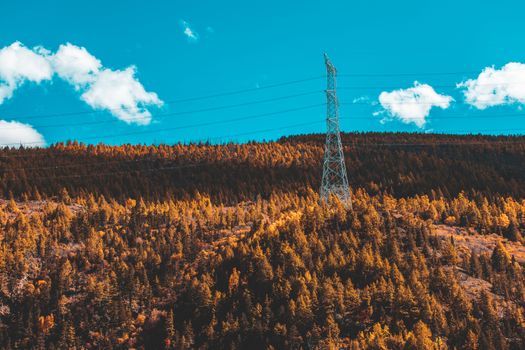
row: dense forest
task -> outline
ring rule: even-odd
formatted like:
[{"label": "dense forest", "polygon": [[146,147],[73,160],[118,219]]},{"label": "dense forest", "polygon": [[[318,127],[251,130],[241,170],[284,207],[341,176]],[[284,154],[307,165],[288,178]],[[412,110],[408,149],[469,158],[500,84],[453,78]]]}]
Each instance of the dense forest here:
[{"label": "dense forest", "polygon": [[368,133],[342,135],[354,206],[348,208],[336,200],[320,204],[317,192],[320,182],[323,135],[307,135],[283,138],[275,142],[218,145],[200,144],[167,146],[58,144],[42,149],[0,149],[1,190],[4,199],[0,200],[0,349],[446,349],[525,349],[525,199],[525,137],[506,137]]},{"label": "dense forest", "polygon": [[[157,200],[189,198],[198,192],[209,195],[213,201],[234,204],[242,200],[253,200],[259,195],[265,198],[278,191],[303,194],[310,188],[317,189],[319,185],[324,142],[323,135],[306,135],[284,138],[277,142],[215,145],[206,144],[142,146],[138,145],[109,146],[105,145],[85,145],[74,142],[53,145],[42,149],[0,149],[0,191],[4,198],[44,198],[58,195],[64,188],[73,196],[91,193],[121,200],[131,197]],[[397,133],[342,134],[351,187],[364,189],[373,194],[387,192],[398,198],[435,192],[446,197],[455,196],[461,192],[481,191],[489,195],[496,194],[525,197],[525,175],[522,164],[525,154],[525,137],[463,136]]]}]

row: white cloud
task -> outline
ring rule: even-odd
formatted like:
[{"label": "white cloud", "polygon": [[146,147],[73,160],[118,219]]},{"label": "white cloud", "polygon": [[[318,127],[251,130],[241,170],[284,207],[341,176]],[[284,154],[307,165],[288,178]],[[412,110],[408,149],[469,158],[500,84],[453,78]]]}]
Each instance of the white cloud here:
[{"label": "white cloud", "polygon": [[525,104],[525,64],[513,62],[507,64],[498,70],[493,67],[488,67],[483,70],[476,79],[471,79],[456,85],[459,88],[464,88],[465,102],[479,109],[483,109],[494,106],[515,103]]},{"label": "white cloud", "polygon": [[20,42],[16,42],[8,46],[0,49],[0,105],[4,100],[12,97],[15,90],[27,81],[39,83],[45,80],[50,80],[53,73],[50,64],[42,54],[40,48],[36,48],[32,50],[25,47]]},{"label": "white cloud", "polygon": [[58,75],[79,90],[83,91],[81,99],[93,108],[107,110],[119,119],[129,124],[147,125],[152,121],[151,113],[147,110],[146,106],[161,106],[162,102],[154,92],[147,92],[143,86],[135,77],[136,69],[133,65],[123,70],[113,70],[103,67],[101,61],[91,54],[83,47],[79,47],[69,43],[60,47],[56,54],[49,56],[55,70]]},{"label": "white cloud", "polygon": [[193,30],[190,26],[188,22],[184,21],[181,22],[183,29],[183,34],[187,37],[189,41],[197,41],[199,37],[198,38],[198,33]]},{"label": "white cloud", "polygon": [[85,48],[68,43],[60,46],[55,54],[41,47],[30,50],[17,41],[11,45],[0,49],[0,105],[6,99],[11,98],[15,90],[22,84],[27,81],[38,83],[45,80],[50,80],[55,73],[62,79],[73,85],[75,89],[81,92],[81,99],[93,108],[106,110],[119,119],[129,124],[148,125],[153,117],[146,107],[153,106],[161,106],[162,102],[154,92],[147,92],[143,86],[136,77],[136,68],[131,66],[123,70],[112,70],[104,67],[99,59],[89,53]]},{"label": "white cloud", "polygon": [[384,109],[392,118],[396,118],[406,124],[413,123],[420,128],[424,127],[426,123],[426,118],[429,114],[432,107],[439,107],[444,109],[448,108],[453,100],[452,97],[436,93],[434,89],[429,85],[425,84],[421,84],[416,81],[414,87],[396,90],[389,92],[382,92],[379,96],[379,102]]},{"label": "white cloud", "polygon": [[81,98],[93,108],[110,110],[117,118],[127,123],[135,123],[141,125],[148,125],[151,121],[151,113],[144,107],[148,105],[154,105],[161,106],[162,102],[155,93],[147,92],[139,81],[135,77],[135,67],[129,67],[123,71],[104,69],[97,74],[94,82],[90,84],[86,91],[82,94]]},{"label": "white cloud", "polygon": [[10,121],[0,120],[0,146],[17,146],[22,145],[25,147],[32,147],[45,146],[46,143],[44,137],[30,125],[14,121]]},{"label": "white cloud", "polygon": [[57,52],[53,55],[49,56],[49,58],[55,71],[59,77],[74,85],[77,90],[89,83],[93,83],[96,79],[96,76],[102,67],[101,61],[89,53],[84,47],[79,47],[68,43],[60,46]]}]

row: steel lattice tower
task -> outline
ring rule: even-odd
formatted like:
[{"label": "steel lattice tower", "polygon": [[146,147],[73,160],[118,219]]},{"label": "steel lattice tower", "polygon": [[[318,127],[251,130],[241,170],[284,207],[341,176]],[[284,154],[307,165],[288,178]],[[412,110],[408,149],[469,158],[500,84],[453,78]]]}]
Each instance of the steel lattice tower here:
[{"label": "steel lattice tower", "polygon": [[351,202],[350,193],[340,134],[339,123],[338,101],[336,91],[336,79],[337,71],[327,55],[328,54],[324,54],[325,63],[327,71],[327,87],[326,91],[327,103],[327,124],[326,141],[324,153],[322,182],[320,192],[321,200],[326,202],[332,194],[336,196],[348,207],[351,207]]}]

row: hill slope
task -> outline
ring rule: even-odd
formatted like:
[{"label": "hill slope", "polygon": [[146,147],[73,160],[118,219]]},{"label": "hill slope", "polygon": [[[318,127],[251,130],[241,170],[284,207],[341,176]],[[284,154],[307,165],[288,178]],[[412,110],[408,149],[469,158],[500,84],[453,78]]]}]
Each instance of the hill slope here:
[{"label": "hill slope", "polygon": [[[151,146],[129,145],[114,147],[105,145],[87,146],[74,143],[55,145],[47,149],[0,150],[0,192],[7,198],[10,193],[19,198],[26,193],[31,198],[37,194],[49,196],[56,195],[65,187],[72,196],[86,191],[124,199],[129,196],[155,199],[182,198],[187,194],[198,191],[220,201],[234,203],[240,200],[254,200],[259,194],[266,198],[275,191],[304,192],[308,187],[317,188],[320,182],[323,136],[319,134],[285,138],[277,142],[244,144]],[[387,191],[397,197],[419,194],[441,193],[447,197],[457,195],[460,191],[519,196],[525,196],[525,176],[522,163],[525,158],[525,137],[457,136],[395,133],[389,134],[368,133],[364,134],[343,134],[350,185],[355,188],[361,187],[372,193]]]},{"label": "hill slope", "polygon": [[[521,349],[525,347],[523,241],[525,226],[525,205],[519,187],[522,182],[522,139],[395,134],[350,135],[356,144],[347,150],[353,188],[353,210],[347,210],[338,202],[320,206],[317,191],[322,142],[314,135],[283,139],[276,143],[219,146],[197,145],[167,147],[58,145],[46,150],[3,150],[3,189],[17,199],[0,201],[0,348],[175,349],[336,349]],[[426,143],[414,149],[406,143]]]}]

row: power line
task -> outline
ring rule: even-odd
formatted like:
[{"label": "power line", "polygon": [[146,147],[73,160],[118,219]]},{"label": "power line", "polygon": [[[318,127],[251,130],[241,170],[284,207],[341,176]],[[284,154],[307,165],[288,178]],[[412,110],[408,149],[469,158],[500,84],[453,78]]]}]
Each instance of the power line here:
[{"label": "power line", "polygon": [[520,141],[496,141],[462,142],[440,142],[432,144],[432,143],[372,143],[365,142],[361,143],[343,143],[343,145],[353,147],[360,147],[365,148],[370,146],[375,147],[429,147],[452,146],[480,146],[487,145],[485,146],[500,145],[516,145],[525,146],[525,139]]},{"label": "power line", "polygon": [[407,72],[401,73],[348,73],[338,74],[338,76],[345,77],[392,77],[415,76],[443,76],[460,75],[479,74],[479,71],[458,71],[456,72],[415,72],[411,73]]},{"label": "power line", "polygon": [[[405,89],[396,84],[396,86],[390,85],[391,86],[385,85],[369,85],[367,86],[348,86],[338,87],[338,89],[345,90],[372,90],[376,89],[387,90],[394,90]],[[475,86],[498,86],[521,85],[525,85],[525,81],[523,82],[501,83],[476,83]],[[456,84],[440,84],[436,85],[432,84],[427,84],[434,88],[451,88],[460,89],[465,88]]]},{"label": "power line", "polygon": [[[88,174],[76,174],[60,176],[34,177],[30,179],[47,178],[51,178],[55,179],[60,178],[74,178],[90,176],[103,176],[135,172],[143,172],[161,170],[169,170],[196,166],[209,165],[213,163],[207,162],[208,163],[190,164],[186,165],[157,168],[143,169],[136,169],[114,172],[91,172]],[[213,139],[225,138],[229,138],[269,132],[293,128],[310,125],[318,124],[325,121],[319,120],[318,121],[308,122],[290,125],[283,127],[260,130],[224,136],[216,137]],[[27,170],[39,170],[54,169],[70,167],[71,166],[63,166],[47,167],[37,168],[39,167],[27,168],[8,168],[3,171],[12,170],[24,171]],[[120,163],[121,161],[111,161],[109,162],[95,164],[97,165],[105,165],[115,163]],[[124,162],[136,162],[140,160],[121,160]],[[77,165],[86,167],[90,165],[93,166],[94,164],[79,164]],[[160,159],[139,159],[141,160],[154,161]]]},{"label": "power line", "polygon": [[[231,91],[222,92],[206,95],[164,101],[164,104],[169,104],[191,102],[246,93],[286,86],[317,80],[327,77],[324,75],[301,79],[293,80],[251,88],[240,89]],[[337,74],[341,77],[392,77],[415,76],[449,76],[458,75],[479,74],[481,71],[459,71],[455,72],[414,72],[392,73],[351,73]],[[36,119],[49,118],[65,116],[92,114],[98,113],[103,110],[88,110],[90,111],[78,111],[55,113],[40,115],[18,116],[17,119],[31,120]],[[383,88],[381,87],[366,86],[368,87],[357,87],[339,88],[342,89],[366,89]],[[102,111],[110,111],[108,112],[127,110],[127,108],[109,108]],[[455,85],[442,85],[439,87],[455,87]],[[387,88],[399,88],[397,87],[384,87]]]},{"label": "power line", "polygon": [[[213,137],[205,139],[191,140],[187,143],[193,144],[200,143],[204,143],[211,142],[211,140],[216,140],[229,139],[237,137],[267,132],[279,131],[302,126],[306,126],[324,123],[324,121],[320,120],[315,121],[307,122],[290,125],[286,126],[254,131]],[[66,165],[62,166],[61,165],[57,166],[51,166],[43,168],[38,167],[32,168],[20,168],[17,170],[47,169],[53,169],[57,168],[70,167],[70,165]],[[133,162],[143,160],[153,161],[158,160],[166,160],[166,158],[157,158],[153,159],[144,159],[122,160],[122,162]],[[103,164],[119,163],[120,160],[116,161],[111,161],[108,163]],[[34,155],[24,155],[24,157],[31,157]],[[78,164],[83,166],[87,164]],[[99,164],[98,162],[93,164]],[[0,154],[0,159],[2,156]]]},{"label": "power line", "polygon": [[[428,117],[429,119],[434,120],[458,119],[479,119],[502,118],[525,117],[525,113],[514,113],[512,114],[501,114],[481,115],[477,116],[469,115],[456,115],[436,116]],[[372,116],[354,117],[342,117],[339,119],[350,120],[369,120],[374,121],[378,120],[374,118],[373,114]],[[403,118],[406,120],[415,120],[418,118]]]},{"label": "power line", "polygon": [[[281,111],[260,114],[218,121],[207,122],[170,128],[165,128],[150,130],[144,130],[132,132],[101,135],[95,135],[83,138],[82,140],[111,138],[116,137],[155,133],[159,132],[172,131],[223,124],[231,122],[247,120],[269,116],[304,110],[311,109],[317,107],[324,106],[324,104],[317,104],[308,106],[295,108]],[[525,130],[522,128],[512,128],[510,129],[495,129],[473,130],[447,130],[440,134],[444,134],[452,132],[457,132],[474,134],[478,133],[487,132],[523,131]],[[525,114],[511,114],[505,115],[499,115],[479,116],[479,118],[521,117],[525,116]],[[471,116],[457,115],[459,116],[452,116],[434,117],[433,120],[448,119],[471,119]],[[374,120],[370,117],[342,117],[341,120]],[[0,147],[17,146],[21,143],[9,143],[7,144],[0,144]],[[45,145],[41,142],[26,142],[22,145]],[[221,139],[226,138],[221,136],[222,137],[212,137],[207,140]],[[57,140],[51,143],[64,142]],[[245,135],[243,133],[232,136]]]},{"label": "power line", "polygon": [[279,87],[297,84],[305,82],[313,81],[318,80],[326,76],[317,76],[303,79],[295,80],[263,86],[259,87],[244,89],[234,91],[219,93],[197,97],[176,100],[171,103],[178,103],[194,101],[213,98],[233,95],[250,92],[257,91]]},{"label": "power line", "polygon": [[[304,93],[262,100],[243,103],[208,108],[188,111],[159,114],[151,116],[133,119],[133,121],[147,120],[157,117],[164,117],[197,113],[244,106],[298,97],[316,93],[317,91],[313,91]],[[191,98],[168,101],[164,104],[178,103],[201,100],[216,97],[226,96],[238,94],[246,92],[262,90],[272,88],[305,82],[322,78],[324,76],[316,77],[274,84],[257,88],[253,88],[233,91],[229,92]],[[21,117],[17,117],[17,119],[32,120],[56,117],[98,113],[103,110],[92,110],[87,111],[59,113]],[[108,123],[117,123],[123,121],[119,119],[114,120],[59,124],[43,125],[34,125],[35,128],[43,128],[62,127],[103,124]],[[340,90],[395,89],[399,89],[399,86],[353,86],[349,87],[339,87]],[[436,103],[430,102],[398,102],[401,104],[426,104],[430,105]],[[456,85],[433,85],[434,88],[456,88]],[[110,111],[126,110],[126,108],[117,108],[113,109],[106,109],[102,111]],[[434,75],[448,75],[457,73],[434,73]],[[485,86],[497,85],[499,84],[477,84]],[[400,74],[402,75],[417,75],[418,73]],[[387,76],[398,76],[399,74],[391,74]],[[514,84],[522,84],[520,83],[509,83],[505,85]],[[377,76],[386,76],[388,75],[377,74]],[[368,104],[364,103],[356,102],[355,104]],[[3,129],[16,129],[17,127]],[[345,76],[357,76],[351,74]],[[364,76],[370,76],[365,74]]]},{"label": "power line", "polygon": [[[206,122],[191,125],[168,128],[155,129],[151,130],[143,130],[117,134],[95,135],[83,138],[83,140],[96,139],[100,139],[124,136],[147,134],[168,131],[173,131],[191,128],[200,127],[223,124],[225,123],[251,119],[260,118],[268,116],[294,112],[310,109],[317,107],[324,106],[323,103],[288,109],[275,112],[271,112],[247,116],[225,120]],[[6,144],[0,144],[0,147],[17,146],[21,143],[8,143]],[[40,145],[45,144],[42,142],[27,142],[23,145]]]},{"label": "power line", "polygon": [[[467,130],[463,130],[459,129],[453,130],[448,130],[441,132],[436,132],[434,131],[427,134],[434,135],[448,135],[452,136],[457,135],[465,135],[476,136],[480,135],[485,136],[500,136],[493,133],[508,132],[521,131],[525,131],[525,128],[509,128],[507,129],[489,129]],[[520,136],[524,137],[525,135],[515,134],[503,135],[506,136]],[[382,132],[380,131],[370,131],[373,132]],[[360,132],[358,131],[350,131],[353,132]]]},{"label": "power line", "polygon": [[[302,79],[287,81],[253,88],[249,88],[213,94],[174,100],[164,101],[164,104],[169,104],[182,103],[210,99],[220,97],[229,96],[246,93],[257,91],[298,84],[305,82],[314,81],[322,78],[325,76],[319,76]],[[109,108],[111,109],[83,111],[78,111],[59,113],[54,113],[45,115],[41,115],[19,116],[15,118],[19,119],[29,120],[50,118],[66,116],[93,114],[103,111],[124,111],[128,108]]]},{"label": "power line", "polygon": [[[322,92],[322,89],[308,92],[290,95],[279,97],[228,105],[207,108],[187,111],[168,113],[158,114],[150,116],[134,118],[132,121],[148,120],[157,117],[169,117],[207,112],[240,107],[259,104],[301,97]],[[43,125],[31,125],[35,128],[39,129],[65,127],[92,125],[97,125],[109,123],[119,123],[124,120],[119,119],[114,119],[108,120],[87,122]],[[404,102],[396,102],[382,103],[385,105],[435,105],[440,102]],[[370,103],[364,102],[347,102],[339,104],[346,105],[371,105]],[[15,126],[10,127],[2,127],[0,130],[13,130],[22,129],[25,127]],[[469,103],[455,101],[455,104],[467,104]],[[353,89],[353,87],[346,88],[338,88],[344,90]],[[488,96],[493,94],[484,94]],[[44,118],[49,116],[40,116]],[[375,87],[367,87],[372,89]],[[360,89],[358,86],[356,89]]]},{"label": "power line", "polygon": [[[265,103],[289,99],[311,95],[321,92],[321,90],[307,92],[267,99],[259,100],[236,104],[213,107],[202,109],[179,112],[160,114],[151,117],[168,117],[200,113],[220,110]],[[75,123],[39,125],[32,125],[35,129],[53,128],[92,125],[97,125],[109,123],[116,123],[122,121],[116,119],[114,120],[110,120]],[[515,117],[525,116],[525,114],[499,114],[495,115],[476,116],[470,115],[435,117],[432,119],[454,119],[467,118],[471,119],[484,118]],[[380,104],[374,104],[363,102],[341,102],[340,105],[364,105],[379,106]],[[428,105],[433,105],[434,103],[430,102],[426,103],[418,102],[401,102],[388,104],[405,104]],[[25,127],[15,126],[10,127],[0,127],[0,130],[13,130],[22,129]],[[369,115],[368,117],[363,117],[341,118],[344,119],[370,119]],[[185,126],[182,128],[191,127],[193,126]],[[196,126],[201,126],[201,124],[197,124]],[[231,120],[236,121],[237,119]]]},{"label": "power line", "polygon": [[460,134],[466,133],[471,135],[475,135],[483,133],[489,133],[508,132],[521,131],[525,131],[525,128],[509,128],[507,129],[489,129],[467,130],[448,130],[445,132],[432,132],[432,134],[448,134],[452,135],[455,133],[462,133]]},{"label": "power line", "polygon": [[[343,143],[344,146],[359,147],[378,146],[383,147],[387,146],[396,147],[423,147],[456,146],[485,145],[487,146],[507,144],[508,145],[525,145],[525,138],[520,141],[509,141],[489,140],[474,142],[470,141],[466,142],[440,142],[431,144],[427,143],[413,143],[409,142],[403,143],[381,143],[361,142]],[[16,171],[39,170],[43,170],[78,167],[95,166],[123,163],[128,163],[144,161],[149,162],[171,160],[168,158],[141,158],[137,159],[129,159],[100,162],[69,164],[44,167],[30,167],[8,168],[4,170]],[[190,143],[205,142],[209,142],[213,140],[243,136],[254,134],[294,128],[300,126],[312,125],[322,123],[321,119],[316,121],[301,123],[287,126],[241,133],[216,137],[205,140],[194,140]],[[11,155],[11,157],[0,155],[0,157],[10,158],[25,157],[34,157],[34,154],[28,154],[26,155]],[[448,135],[441,133],[433,133],[436,135]],[[496,131],[494,130],[484,130],[487,131]],[[76,174],[71,177],[77,177]],[[524,130],[522,129],[513,129],[516,130]]]},{"label": "power line", "polygon": [[[345,142],[341,144],[353,148],[384,147],[431,147],[454,146],[462,147],[463,146],[483,146],[506,145],[514,145],[525,146],[525,140],[519,141],[490,141],[468,142],[450,142],[424,143],[383,143],[365,142],[351,143]],[[150,162],[162,160],[166,161],[171,159],[165,158],[139,158],[141,159],[121,160],[104,162],[88,163],[79,163],[59,166],[43,167],[29,167],[7,168],[3,170],[6,171],[48,170],[53,169],[77,167],[100,166],[105,166],[110,164],[146,162]],[[103,176],[107,175],[134,172],[153,171],[161,169],[174,169],[213,164],[209,162],[196,164],[188,164],[182,165],[148,169],[131,169],[123,171],[83,174],[76,174],[60,176],[50,176],[42,178],[72,178],[90,176]],[[239,134],[236,136],[279,130],[296,127],[299,125],[310,125],[317,124],[321,121],[312,122],[290,125],[284,128],[275,128]],[[321,148],[322,144],[320,141],[315,143]],[[222,136],[222,138],[231,137],[231,136]]]},{"label": "power line", "polygon": [[[318,80],[327,77],[324,75],[307,78],[287,81],[251,88],[242,89],[199,96],[180,99],[176,99],[164,101],[164,104],[182,103],[203,100],[240,94],[263,90],[292,85]],[[386,77],[409,76],[417,76],[421,75],[426,76],[440,76],[468,74],[476,74],[480,71],[466,71],[462,72],[436,72],[404,73],[358,73],[338,74],[339,76],[348,77]],[[30,120],[35,119],[77,115],[90,114],[101,112],[97,110],[91,110],[89,111],[75,111],[71,112],[55,113],[44,115],[37,115],[21,117],[16,117],[20,119]],[[104,109],[104,111],[114,111],[125,110],[128,108],[112,108],[108,109]]]},{"label": "power line", "polygon": [[[152,133],[184,129],[226,123],[282,113],[290,112],[303,109],[315,107],[320,105],[311,106],[295,109],[286,110],[281,112],[266,113],[258,115],[219,121],[201,123],[193,125],[189,125],[178,127],[149,130],[107,135],[91,136],[83,139],[108,138],[113,137]],[[217,110],[257,104],[281,100],[318,93],[320,90],[285,96],[236,104],[213,107],[195,110],[163,114],[157,116],[168,116],[207,112]],[[525,114],[505,114],[501,115],[471,116],[466,115],[456,116],[433,117],[432,119],[444,119],[483,118],[508,117],[515,117],[524,116]],[[102,124],[108,121],[99,121],[95,122],[55,125],[47,125],[35,126],[41,128],[63,126],[74,126],[94,124]],[[262,88],[267,88],[292,84],[296,83],[321,78],[317,77],[271,85]],[[370,117],[353,117],[351,118],[340,118],[343,119],[370,119]],[[369,103],[357,103],[341,103],[345,105],[364,104],[369,105]],[[21,143],[5,144],[0,146],[16,146]],[[34,145],[43,144],[40,142],[24,143],[27,145],[33,144]],[[260,90],[260,88],[240,90],[236,92],[252,90]],[[434,104],[430,102],[424,103],[419,102],[411,104]],[[493,131],[495,130],[480,130],[479,132]],[[510,131],[523,129],[507,129]],[[14,128],[3,128],[6,129],[16,129]],[[116,122],[119,120],[115,120],[111,122]],[[470,130],[463,132],[471,132]],[[226,94],[233,94],[233,92]]]},{"label": "power line", "polygon": [[[178,112],[159,114],[143,118],[136,118],[132,120],[143,120],[158,117],[164,118],[165,117],[170,117],[184,115],[201,113],[226,109],[230,109],[247,106],[272,102],[279,101],[316,94],[322,92],[322,90],[316,90],[296,94],[277,97],[241,103],[205,108],[201,109]],[[77,126],[92,125],[111,123],[117,123],[123,121],[118,119],[88,122],[59,124],[37,125],[31,125],[36,129]],[[11,130],[22,129],[25,127],[16,126],[11,127],[2,127],[0,130]]]},{"label": "power line", "polygon": [[[436,101],[424,102],[416,101],[412,102],[412,101],[408,102],[404,101],[400,102],[377,102],[373,103],[360,101],[355,101],[357,102],[344,102],[339,104],[342,105],[369,105],[373,106],[378,105],[427,105],[438,106],[444,102],[442,101]],[[464,102],[460,102],[454,101],[454,104],[459,105],[471,105],[468,103]],[[448,103],[452,104],[453,100]]]},{"label": "power line", "polygon": [[[170,104],[190,102],[235,95],[286,86],[293,85],[325,78],[324,74],[323,76],[318,76],[282,82],[259,87],[249,88],[193,97],[165,101],[164,104]],[[411,76],[441,76],[467,74],[475,74],[480,72],[471,71],[471,72],[466,71],[464,72],[444,72],[399,73],[361,73],[339,74],[339,76],[348,77],[388,77]],[[127,110],[127,108],[112,108],[101,110],[77,111],[40,115],[18,116],[17,119],[31,120],[66,116],[95,114],[104,111],[110,112]],[[339,88],[347,90],[383,88],[369,86],[367,87],[357,87]],[[440,87],[455,87],[455,85],[444,85]],[[399,87],[384,87],[394,89]]]},{"label": "power line", "polygon": [[[83,140],[102,139],[107,138],[145,134],[169,131],[173,131],[216,125],[265,117],[275,115],[298,111],[310,109],[317,107],[324,106],[324,104],[317,104],[295,108],[274,112],[265,113],[229,119],[194,124],[167,128],[144,130],[122,133],[99,135],[94,135],[83,138]],[[437,116],[432,118],[432,120],[459,119],[495,118],[516,117],[524,117],[525,114],[522,113],[518,114],[504,114],[477,116],[461,115]],[[372,116],[368,116],[364,117],[345,117],[339,118],[345,120],[374,120]],[[518,129],[510,129],[494,130],[490,129],[484,130],[480,130],[479,132],[524,130],[520,128]],[[17,146],[21,143],[8,143],[6,144],[0,144],[0,147]],[[45,145],[41,142],[27,142],[22,145]],[[477,132],[475,131],[467,130],[461,132]],[[56,143],[61,141],[57,140],[51,143]]]},{"label": "power line", "polygon": [[262,133],[268,132],[279,131],[298,127],[305,126],[313,125],[318,124],[326,122],[323,120],[318,120],[314,121],[306,122],[280,127],[272,128],[250,132],[246,132],[228,135],[216,137],[209,138],[204,140],[190,141],[193,143],[205,141],[203,142],[210,142],[211,140],[224,139],[229,139],[237,137],[245,136]]}]

